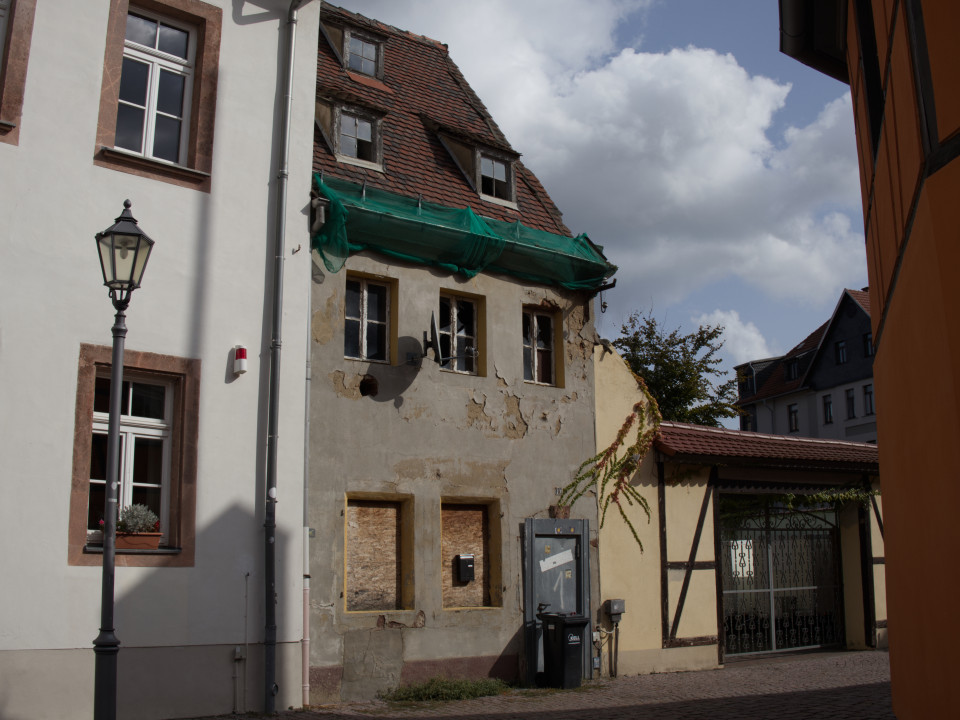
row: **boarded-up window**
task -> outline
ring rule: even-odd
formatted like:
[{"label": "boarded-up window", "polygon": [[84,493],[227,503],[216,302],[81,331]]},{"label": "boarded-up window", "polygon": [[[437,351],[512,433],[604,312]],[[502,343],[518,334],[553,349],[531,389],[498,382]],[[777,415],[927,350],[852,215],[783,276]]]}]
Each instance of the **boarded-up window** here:
[{"label": "boarded-up window", "polygon": [[[445,503],[441,505],[442,525],[442,597],[444,607],[479,607],[491,605],[490,580],[491,563],[488,506]],[[456,566],[457,555],[474,554],[475,579],[468,582],[460,581]]]},{"label": "boarded-up window", "polygon": [[347,506],[346,561],[346,610],[351,611],[392,610],[401,608],[401,503],[393,502],[349,500]]}]

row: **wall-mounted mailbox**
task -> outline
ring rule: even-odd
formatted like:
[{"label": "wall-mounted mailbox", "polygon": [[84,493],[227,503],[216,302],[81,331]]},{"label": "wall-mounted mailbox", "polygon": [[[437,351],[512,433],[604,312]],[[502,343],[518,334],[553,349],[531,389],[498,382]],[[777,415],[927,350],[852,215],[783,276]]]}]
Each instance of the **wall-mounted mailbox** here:
[{"label": "wall-mounted mailbox", "polygon": [[459,582],[469,582],[474,580],[475,576],[475,560],[473,554],[458,554],[455,559],[458,578]]}]

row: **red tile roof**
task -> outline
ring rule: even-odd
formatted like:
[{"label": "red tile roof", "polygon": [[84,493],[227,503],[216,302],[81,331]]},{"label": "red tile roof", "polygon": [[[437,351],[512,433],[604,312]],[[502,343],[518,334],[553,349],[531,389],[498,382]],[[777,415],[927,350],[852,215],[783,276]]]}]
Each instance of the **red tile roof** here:
[{"label": "red tile roof", "polygon": [[869,291],[866,289],[858,290],[846,289],[846,292],[859,304],[869,316],[871,312]]},{"label": "red tile roof", "polygon": [[347,72],[328,42],[321,36],[318,52],[317,97],[339,100],[373,110],[382,116],[384,173],[338,162],[319,130],[315,131],[313,171],[374,187],[458,208],[471,207],[477,214],[509,222],[519,221],[533,228],[567,236],[571,235],[559,211],[537,178],[518,159],[515,164],[518,211],[481,199],[438,138],[438,127],[520,158],[451,59],[446,45],[324,3],[322,21],[361,29],[383,38],[383,77],[380,81]]},{"label": "red tile roof", "polygon": [[868,472],[878,472],[878,447],[873,444],[792,436],[773,435],[665,421],[661,424],[655,448],[667,456],[730,461],[747,464],[816,469],[843,469]]}]

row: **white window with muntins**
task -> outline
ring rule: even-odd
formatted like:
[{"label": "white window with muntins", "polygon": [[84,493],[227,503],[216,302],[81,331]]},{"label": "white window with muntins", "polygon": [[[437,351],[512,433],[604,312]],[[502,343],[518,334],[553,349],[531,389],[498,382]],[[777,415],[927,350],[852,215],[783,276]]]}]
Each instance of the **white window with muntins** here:
[{"label": "white window with muntins", "polygon": [[128,13],[117,112],[115,147],[149,158],[184,165],[186,161],[194,70],[196,32],[194,28],[136,8]]},{"label": "white window with muntins", "polygon": [[[150,380],[132,379],[122,383],[120,430],[118,509],[133,504],[145,504],[158,515],[164,536],[162,542],[166,543],[169,524],[169,494],[171,451],[171,434],[174,395],[172,384],[151,382]],[[90,466],[90,483],[87,526],[88,533],[102,529],[105,506],[110,387],[110,376],[97,376],[95,383],[93,426]]]},{"label": "white window with muntins", "polygon": [[509,164],[501,160],[482,154],[480,158],[480,191],[482,195],[508,202],[514,201],[511,182],[511,168]]}]

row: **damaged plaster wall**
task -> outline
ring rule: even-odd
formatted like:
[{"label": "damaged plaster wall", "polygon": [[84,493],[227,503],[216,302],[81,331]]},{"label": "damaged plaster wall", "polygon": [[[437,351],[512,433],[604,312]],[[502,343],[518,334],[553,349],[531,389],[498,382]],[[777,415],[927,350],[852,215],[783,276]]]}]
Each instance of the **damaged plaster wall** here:
[{"label": "damaged plaster wall", "polygon": [[[450,674],[516,674],[520,660],[523,623],[520,530],[526,517],[546,517],[556,489],[568,483],[581,462],[594,454],[593,349],[595,339],[589,295],[544,287],[528,287],[513,279],[482,274],[468,280],[439,271],[389,262],[364,253],[351,257],[340,274],[319,274],[312,292],[311,355],[309,522],[315,533],[310,552],[312,584],[311,672],[341,680],[322,684],[312,702],[367,698],[440,662]],[[348,575],[345,524],[347,500],[396,503],[403,506],[399,570],[410,594],[394,607],[358,612],[347,611]],[[486,508],[488,539],[483,577],[497,585],[482,592],[461,592],[457,597],[482,598],[478,607],[443,608],[443,582],[452,572],[442,560],[442,509],[457,505]],[[398,361],[393,364],[344,359],[344,285],[348,272],[390,284],[396,329],[390,333]],[[441,292],[466,296],[480,306],[478,376],[442,370],[423,346]],[[525,306],[555,314],[558,387],[523,381],[522,311]],[[573,516],[589,518],[595,534],[596,502],[584,497],[573,509]],[[447,547],[446,560],[460,551]]]}]

